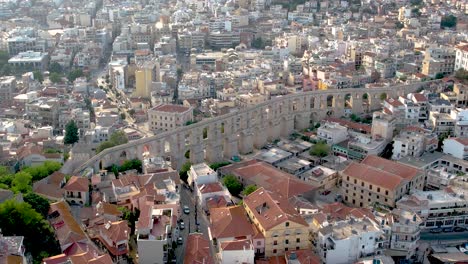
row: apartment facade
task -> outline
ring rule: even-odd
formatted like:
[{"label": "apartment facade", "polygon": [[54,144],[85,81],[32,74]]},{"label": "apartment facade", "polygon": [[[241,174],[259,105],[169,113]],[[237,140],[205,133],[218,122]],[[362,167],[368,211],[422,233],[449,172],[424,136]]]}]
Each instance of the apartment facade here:
[{"label": "apartment facade", "polygon": [[353,162],[342,172],[342,183],[344,202],[351,205],[362,207],[366,207],[378,204],[393,208],[398,200],[406,194],[412,189],[422,189],[424,184],[424,173],[416,168],[401,164],[375,156],[367,156],[361,163]]},{"label": "apartment facade", "polygon": [[14,76],[2,76],[4,77],[0,77],[0,104],[8,102],[12,102],[14,95],[16,91],[16,80]]},{"label": "apartment facade", "polygon": [[309,248],[309,232],[307,223],[296,210],[296,209],[289,204],[287,200],[273,193],[268,191],[263,188],[260,188],[245,198],[243,205],[249,218],[257,228],[263,235],[265,239],[265,257],[281,256],[290,251],[305,249]]},{"label": "apartment facade", "polygon": [[150,129],[153,131],[169,131],[177,129],[179,127],[184,126],[188,122],[193,121],[193,108],[179,105],[162,104],[148,110],[149,122]]},{"label": "apartment facade", "polygon": [[455,61],[455,68],[454,66],[455,71],[460,70],[458,69],[463,69],[467,70],[468,68],[468,44],[463,44],[465,45],[460,45],[456,46],[455,50],[456,54]]}]

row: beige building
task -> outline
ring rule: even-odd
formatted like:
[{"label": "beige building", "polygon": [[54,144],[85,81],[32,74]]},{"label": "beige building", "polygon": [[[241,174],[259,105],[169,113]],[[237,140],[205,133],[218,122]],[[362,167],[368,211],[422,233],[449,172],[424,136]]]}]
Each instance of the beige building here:
[{"label": "beige building", "polygon": [[376,156],[367,156],[361,163],[353,162],[342,172],[342,188],[345,203],[356,206],[365,207],[375,204],[384,205],[393,208],[398,200],[411,190],[416,189],[422,190],[424,183],[424,173],[418,169]]},{"label": "beige building", "polygon": [[4,77],[0,77],[0,104],[3,103],[8,102],[12,102],[14,96],[13,96],[16,91],[16,81],[14,76],[2,76]]},{"label": "beige building", "polygon": [[148,61],[138,67],[135,71],[135,90],[133,95],[136,97],[150,98],[152,89],[153,82],[157,82],[160,81],[160,67],[159,62],[155,61]]},{"label": "beige building", "polygon": [[153,108],[148,111],[149,126],[152,131],[169,131],[185,125],[188,122],[193,121],[193,108],[179,105],[162,104]]},{"label": "beige building", "polygon": [[425,54],[422,66],[422,73],[433,78],[439,73],[446,75],[453,73],[455,65],[455,52],[449,49],[443,48],[427,48]]},{"label": "beige building", "polygon": [[293,251],[303,249],[307,249],[310,247],[308,239],[309,237],[308,224],[288,201],[275,193],[268,191],[263,188],[260,188],[245,198],[243,204],[249,218],[265,238],[265,257],[278,256],[282,256],[289,251]]}]

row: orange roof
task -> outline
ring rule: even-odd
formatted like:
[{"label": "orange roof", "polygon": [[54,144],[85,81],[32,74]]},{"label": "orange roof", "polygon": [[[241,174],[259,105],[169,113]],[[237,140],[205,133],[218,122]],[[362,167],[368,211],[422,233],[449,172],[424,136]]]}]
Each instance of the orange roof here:
[{"label": "orange roof", "polygon": [[56,236],[61,246],[63,246],[75,242],[84,241],[88,240],[84,232],[76,221],[72,215],[69,207],[67,203],[63,201],[59,202],[50,204],[49,215],[57,211],[59,216],[50,220],[51,224],[55,230]]},{"label": "orange roof", "polygon": [[272,192],[266,190],[262,187],[244,198],[244,205],[248,207],[263,228],[265,230],[269,230],[285,222],[290,221],[308,227],[307,223],[294,208],[290,205],[286,199],[283,199],[278,195]]},{"label": "orange roof", "polygon": [[224,189],[221,183],[217,182],[213,183],[203,184],[199,187],[200,192],[203,194],[218,192],[220,192],[224,190]]},{"label": "orange roof", "polygon": [[[337,221],[346,220],[350,216],[361,219],[365,217],[375,220],[375,217],[370,209],[364,208],[354,208],[350,207],[338,202],[334,202],[336,203],[328,204],[324,205],[322,209],[320,214],[325,215],[325,219],[329,218],[332,221]],[[318,219],[322,218],[318,215]]]},{"label": "orange roof", "polygon": [[286,252],[285,257],[285,259],[290,260],[296,259],[299,262],[295,262],[293,263],[306,264],[319,264],[321,263],[320,258],[316,255],[310,250],[306,249],[302,250],[300,250],[290,251]]},{"label": "orange roof", "polygon": [[162,104],[151,109],[152,110],[157,111],[174,113],[174,112],[178,113],[182,113],[187,111],[191,108],[179,105]]},{"label": "orange roof", "polygon": [[211,221],[210,229],[212,236],[217,239],[233,237],[242,237],[253,236],[255,232],[254,231],[246,215],[245,209],[241,206],[230,206],[232,207],[220,208],[213,208],[210,212],[210,223]]},{"label": "orange roof", "polygon": [[398,100],[397,100],[393,98],[392,98],[385,99],[386,102],[394,107],[398,107],[403,106],[403,103]]},{"label": "orange roof", "polygon": [[406,179],[410,180],[421,173],[421,171],[413,167],[393,161],[386,159],[373,155],[368,155],[360,164],[365,164],[373,167],[399,176]]},{"label": "orange roof", "polygon": [[38,194],[44,195],[44,196],[56,198],[58,200],[62,198],[63,198],[63,190],[61,189],[61,185],[64,180],[65,176],[64,174],[57,171],[45,178],[33,184],[33,191]]},{"label": "orange roof", "polygon": [[404,179],[397,175],[383,171],[367,165],[359,163],[354,162],[349,164],[347,168],[343,171],[343,174],[351,177],[357,179],[373,184],[373,185],[382,187],[389,190],[393,190],[400,186]]},{"label": "orange roof", "polygon": [[88,192],[89,190],[89,185],[88,187],[89,182],[87,178],[83,177],[76,176],[72,176],[63,188],[65,190],[69,191],[73,191]]},{"label": "orange roof", "polygon": [[426,102],[428,100],[424,94],[416,93],[414,93],[413,96],[417,102]]},{"label": "orange roof", "polygon": [[277,193],[286,198],[288,198],[311,191],[316,188],[298,179],[294,176],[278,169],[264,162],[255,160],[250,160],[252,161],[241,162],[226,166],[219,169],[222,174],[232,174],[243,179],[244,184],[253,184],[264,187],[266,189]]},{"label": "orange roof", "polygon": [[367,133],[371,133],[371,126],[367,124],[363,124],[346,120],[339,118],[327,117],[329,118],[325,118],[324,121],[329,122],[336,123],[349,129],[356,131]]},{"label": "orange roof", "polygon": [[[118,221],[116,222],[109,222],[99,227],[100,233],[100,239],[106,247],[114,256],[123,255],[127,253],[128,249],[122,251],[118,251],[116,247],[117,243],[121,241],[127,241],[128,244],[128,240],[130,233],[130,229],[127,221]],[[112,241],[112,245],[107,242],[108,240]]]},{"label": "orange roof", "polygon": [[451,138],[454,140],[465,146],[467,146],[468,144],[468,138],[463,138],[457,137],[455,138]]},{"label": "orange roof", "polygon": [[203,234],[197,233],[192,233],[188,235],[186,244],[184,260],[183,263],[188,264],[214,264],[213,258],[210,253],[210,241],[203,237]]}]

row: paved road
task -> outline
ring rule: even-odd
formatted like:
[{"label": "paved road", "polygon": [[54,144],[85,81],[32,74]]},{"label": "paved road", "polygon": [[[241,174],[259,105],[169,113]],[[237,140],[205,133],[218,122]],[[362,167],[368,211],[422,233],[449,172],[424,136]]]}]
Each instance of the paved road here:
[{"label": "paved road", "polygon": [[[181,217],[185,224],[185,229],[183,230],[175,231],[175,233],[179,232],[179,235],[183,237],[184,244],[181,246],[179,245],[176,250],[176,254],[177,263],[183,263],[183,258],[185,251],[185,243],[187,239],[189,233],[193,233],[197,232],[202,233],[208,240],[208,220],[205,214],[196,208],[195,194],[190,191],[184,187],[182,187],[180,195],[180,202],[181,208],[185,205],[189,206],[190,210],[190,214],[186,214],[181,211]],[[199,225],[197,227],[196,222],[198,220]],[[194,217],[197,216],[197,219]]]},{"label": "paved road", "polygon": [[421,232],[420,240],[431,241],[441,241],[460,240],[466,240],[468,243],[468,232],[460,232],[440,233],[435,233],[437,234],[426,232]]}]

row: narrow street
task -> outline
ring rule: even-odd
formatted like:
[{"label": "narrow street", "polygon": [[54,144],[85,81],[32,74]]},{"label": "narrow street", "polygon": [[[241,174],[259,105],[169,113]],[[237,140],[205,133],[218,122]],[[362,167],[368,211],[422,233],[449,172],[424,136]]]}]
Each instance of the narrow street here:
[{"label": "narrow street", "polygon": [[[181,207],[181,217],[185,224],[185,230],[179,230],[179,235],[183,237],[183,246],[179,245],[176,250],[175,256],[176,254],[177,263],[183,263],[183,259],[185,254],[185,247],[188,234],[198,232],[203,234],[206,239],[209,239],[208,232],[209,221],[205,213],[196,206],[196,197],[194,193],[182,186],[181,191],[180,205]],[[185,214],[182,209],[185,205],[189,206],[190,214]],[[209,246],[214,257],[215,250],[213,245]],[[198,225],[196,224],[198,221]]]}]

